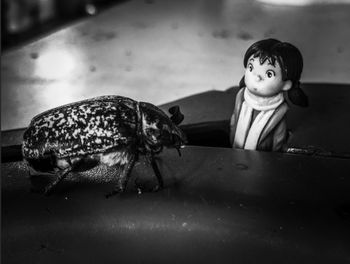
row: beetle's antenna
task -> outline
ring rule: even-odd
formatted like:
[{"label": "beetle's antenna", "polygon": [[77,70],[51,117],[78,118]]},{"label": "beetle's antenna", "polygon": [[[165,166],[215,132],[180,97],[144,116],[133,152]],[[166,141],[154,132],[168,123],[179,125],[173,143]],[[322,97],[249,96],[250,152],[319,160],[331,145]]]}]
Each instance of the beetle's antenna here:
[{"label": "beetle's antenna", "polygon": [[170,120],[171,118],[171,120],[175,125],[179,125],[184,119],[184,115],[181,113],[180,108],[178,105],[172,107],[168,110],[171,115]]}]

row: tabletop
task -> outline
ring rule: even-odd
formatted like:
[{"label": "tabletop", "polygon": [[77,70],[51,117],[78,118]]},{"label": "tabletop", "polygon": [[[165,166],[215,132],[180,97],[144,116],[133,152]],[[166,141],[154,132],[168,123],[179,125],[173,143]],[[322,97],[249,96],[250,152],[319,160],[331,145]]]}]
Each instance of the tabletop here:
[{"label": "tabletop", "polygon": [[[349,160],[330,158],[310,157],[288,154],[201,147],[185,147],[180,158],[174,150],[166,150],[157,159],[166,187],[159,192],[149,192],[155,180],[151,170],[142,158],[134,168],[126,193],[106,199],[104,195],[112,189],[115,175],[102,167],[80,174],[73,174],[60,184],[52,195],[48,196],[30,191],[32,187],[42,187],[49,179],[45,177],[29,180],[26,165],[22,162],[2,163],[2,182],[2,258],[5,263],[80,263],[93,262],[114,263],[118,261],[125,263],[170,263],[191,262],[250,263],[258,261],[273,263],[311,263],[346,263],[350,261],[350,196],[349,192],[350,182],[348,175],[350,168]],[[141,195],[134,189],[135,178],[145,188]]]}]

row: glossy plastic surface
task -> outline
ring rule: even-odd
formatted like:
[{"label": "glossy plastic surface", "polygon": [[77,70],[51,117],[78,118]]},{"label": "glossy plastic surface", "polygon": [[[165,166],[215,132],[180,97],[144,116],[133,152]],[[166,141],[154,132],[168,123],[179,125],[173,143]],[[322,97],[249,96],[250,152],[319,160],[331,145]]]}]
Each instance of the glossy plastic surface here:
[{"label": "glossy plastic surface", "polygon": [[4,263],[202,263],[252,263],[257,262],[268,263],[346,263],[350,258],[350,226],[349,209],[350,201],[348,173],[350,169],[349,160],[308,157],[285,154],[234,150],[221,148],[187,147],[183,151],[183,156],[179,158],[175,151],[167,150],[159,158],[158,163],[165,180],[165,189],[156,193],[144,192],[139,196],[133,186],[135,178],[146,188],[151,188],[155,179],[150,168],[142,160],[134,169],[128,190],[125,194],[107,199],[103,195],[113,187],[113,172],[100,167],[81,175],[75,175],[61,183],[54,194],[48,197],[30,191],[32,186],[41,186],[50,178],[34,178],[31,183],[27,176],[27,167],[21,162],[3,163],[1,171],[2,177],[2,257]]}]

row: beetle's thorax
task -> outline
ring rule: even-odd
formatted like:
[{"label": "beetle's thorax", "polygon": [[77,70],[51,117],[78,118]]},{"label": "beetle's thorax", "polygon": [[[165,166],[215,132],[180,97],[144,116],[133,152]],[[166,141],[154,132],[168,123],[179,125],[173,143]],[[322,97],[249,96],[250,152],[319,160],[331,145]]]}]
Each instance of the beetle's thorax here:
[{"label": "beetle's thorax", "polygon": [[137,120],[136,130],[137,138],[137,143],[139,151],[143,154],[152,153],[158,153],[163,149],[159,147],[159,144],[158,140],[154,135],[150,135],[148,131],[150,131],[150,129],[155,131],[160,129],[157,126],[156,122],[154,122],[150,121],[146,114],[142,109],[139,102],[138,101],[136,106]]},{"label": "beetle's thorax", "polygon": [[137,119],[136,126],[136,134],[138,150],[142,153],[146,153],[147,151],[145,147],[144,133],[143,130],[143,123],[144,117],[143,119],[143,114],[140,108],[140,103],[136,101],[136,121]]},{"label": "beetle's thorax", "polygon": [[[142,133],[143,129],[142,120],[143,119],[142,114],[140,107],[140,106],[139,102],[136,102],[136,132],[137,138],[142,139]],[[138,142],[139,145],[142,142]]]}]

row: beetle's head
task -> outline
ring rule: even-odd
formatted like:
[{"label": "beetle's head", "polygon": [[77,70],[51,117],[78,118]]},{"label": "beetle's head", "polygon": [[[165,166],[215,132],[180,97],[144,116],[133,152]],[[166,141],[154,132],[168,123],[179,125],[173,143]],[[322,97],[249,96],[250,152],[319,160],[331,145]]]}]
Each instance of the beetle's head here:
[{"label": "beetle's head", "polygon": [[162,150],[163,146],[171,148],[175,148],[180,152],[180,148],[184,147],[185,143],[187,142],[185,134],[182,131],[177,125],[183,120],[183,116],[180,112],[178,107],[172,108],[168,110],[172,115],[170,118],[161,110],[153,105],[145,102],[140,102],[140,110],[142,117],[142,133],[144,142],[143,143],[147,151],[154,153],[158,153]]}]

